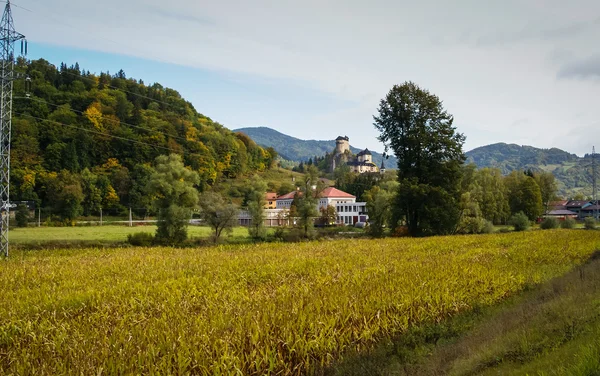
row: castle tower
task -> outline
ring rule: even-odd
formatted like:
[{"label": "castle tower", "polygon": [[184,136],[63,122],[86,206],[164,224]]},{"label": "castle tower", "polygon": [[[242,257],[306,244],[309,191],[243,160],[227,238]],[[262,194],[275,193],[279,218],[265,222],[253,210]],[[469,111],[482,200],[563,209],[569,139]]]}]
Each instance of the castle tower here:
[{"label": "castle tower", "polygon": [[336,156],[342,154],[346,151],[350,151],[349,144],[349,139],[347,136],[341,137],[343,136],[340,136],[336,138],[336,147],[334,152],[334,156]]}]

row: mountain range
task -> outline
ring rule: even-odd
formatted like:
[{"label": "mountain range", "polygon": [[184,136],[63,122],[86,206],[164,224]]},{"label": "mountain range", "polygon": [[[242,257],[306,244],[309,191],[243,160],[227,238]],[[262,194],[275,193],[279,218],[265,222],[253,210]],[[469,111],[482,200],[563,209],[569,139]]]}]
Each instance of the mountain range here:
[{"label": "mountain range", "polygon": [[[480,168],[499,168],[503,174],[507,174],[514,170],[551,171],[557,179],[558,194],[566,198],[580,193],[586,196],[592,196],[592,155],[581,157],[557,148],[544,149],[531,146],[523,146],[514,144],[496,143],[490,145],[482,146],[466,152],[467,163],[473,163]],[[331,153],[335,146],[335,140],[303,140],[289,136],[268,127],[256,127],[254,128],[241,128],[233,131],[245,133],[258,144],[264,147],[272,147],[285,159],[298,162],[305,161],[314,156],[323,156],[327,152]],[[384,161],[387,168],[392,169],[396,167],[397,161],[395,157],[391,156]],[[375,163],[379,166],[383,157],[380,153],[371,151]],[[363,149],[351,145],[351,151],[356,154]]]},{"label": "mountain range", "polygon": [[[322,157],[327,153],[332,153],[336,144],[336,140],[303,140],[287,135],[268,127],[250,127],[235,129],[234,132],[240,132],[246,134],[259,145],[266,147],[273,147],[279,154],[284,159],[296,162],[305,162],[316,156]],[[371,150],[373,161],[377,166],[381,166],[381,163],[384,157],[381,153]],[[390,156],[385,159],[385,167],[393,169],[397,167],[397,161],[394,156]],[[356,155],[364,149],[350,145],[350,150]]]}]

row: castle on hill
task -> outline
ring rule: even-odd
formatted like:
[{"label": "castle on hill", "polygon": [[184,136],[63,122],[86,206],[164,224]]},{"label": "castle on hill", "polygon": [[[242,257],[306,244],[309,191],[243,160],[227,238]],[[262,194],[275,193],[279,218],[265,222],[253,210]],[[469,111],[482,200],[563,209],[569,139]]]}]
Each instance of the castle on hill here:
[{"label": "castle on hill", "polygon": [[[379,172],[380,170],[372,160],[372,154],[367,148],[354,156],[350,150],[349,139],[347,136],[340,136],[336,138],[336,146],[333,154],[331,170],[333,171],[338,166],[345,164],[354,172],[358,173],[373,172]],[[381,171],[385,169],[384,165],[382,160]]]}]

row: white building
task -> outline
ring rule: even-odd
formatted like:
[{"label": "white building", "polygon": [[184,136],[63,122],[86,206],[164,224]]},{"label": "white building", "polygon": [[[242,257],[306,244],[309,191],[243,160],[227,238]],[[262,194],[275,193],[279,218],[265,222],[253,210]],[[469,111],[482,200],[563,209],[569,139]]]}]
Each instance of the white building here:
[{"label": "white building", "polygon": [[[356,197],[333,187],[328,187],[322,191],[319,195],[318,210],[328,206],[332,206],[336,209],[337,217],[337,223],[341,224],[352,225],[358,222],[367,222],[368,218],[366,206],[366,202],[356,202]],[[276,201],[276,208],[289,210],[296,194],[302,194],[298,191],[294,191],[285,195],[278,197]]]}]

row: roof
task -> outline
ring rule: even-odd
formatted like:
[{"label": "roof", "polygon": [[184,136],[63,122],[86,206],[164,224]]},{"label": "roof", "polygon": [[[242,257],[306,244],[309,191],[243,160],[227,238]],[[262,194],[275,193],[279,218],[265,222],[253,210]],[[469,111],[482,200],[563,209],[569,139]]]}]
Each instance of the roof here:
[{"label": "roof", "polygon": [[364,166],[377,167],[375,163],[371,162],[362,161],[362,162],[355,161],[351,161],[346,163],[348,164],[346,165],[353,166]]},{"label": "roof", "polygon": [[581,210],[586,211],[600,211],[600,205],[591,205],[589,206],[588,206]]},{"label": "roof", "polygon": [[349,141],[349,138],[347,136],[341,137],[343,136],[338,136],[336,139],[336,141],[344,140],[345,141]]},{"label": "roof", "polygon": [[566,206],[569,207],[582,207],[588,204],[590,204],[590,201],[584,200],[570,200]]},{"label": "roof", "polygon": [[281,200],[292,199],[294,198],[296,194],[300,194],[302,192],[297,191],[293,191],[278,197],[277,196],[276,200]]},{"label": "roof", "polygon": [[567,200],[560,200],[558,201],[550,201],[548,204],[549,207],[566,207],[569,201]]},{"label": "roof", "polygon": [[[324,198],[357,198],[350,194],[333,187],[326,187],[319,195],[319,197]],[[284,200],[293,199],[297,193],[299,197],[302,195],[302,191],[293,191],[286,194],[278,197],[277,200]]]},{"label": "roof", "polygon": [[562,216],[571,215],[575,216],[578,214],[569,210],[553,210],[549,212],[548,211],[547,215],[556,216]]},{"label": "roof", "polygon": [[266,192],[265,195],[266,200],[273,200],[277,199],[277,193],[273,192]]},{"label": "roof", "polygon": [[359,153],[358,156],[367,155],[372,155],[372,154],[368,149],[368,148],[364,150]]},{"label": "roof", "polygon": [[328,187],[321,192],[320,197],[327,198],[356,198],[356,197],[350,194],[333,187]]}]

